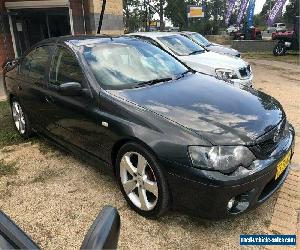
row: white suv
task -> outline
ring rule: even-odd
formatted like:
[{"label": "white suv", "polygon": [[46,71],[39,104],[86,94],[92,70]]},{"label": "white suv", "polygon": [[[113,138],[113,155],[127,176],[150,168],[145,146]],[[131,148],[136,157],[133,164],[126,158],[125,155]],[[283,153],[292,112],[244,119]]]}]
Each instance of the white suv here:
[{"label": "white suv", "polygon": [[277,23],[273,24],[271,27],[267,27],[269,28],[267,29],[268,33],[277,32],[285,32],[286,30],[286,25],[283,23]]},{"label": "white suv", "polygon": [[237,87],[247,86],[252,87],[253,74],[250,65],[240,58],[228,56],[213,52],[208,51],[184,36],[177,33],[163,32],[141,32],[129,34],[129,36],[134,36],[147,41],[166,51],[185,64],[197,72],[207,74],[230,83]]}]

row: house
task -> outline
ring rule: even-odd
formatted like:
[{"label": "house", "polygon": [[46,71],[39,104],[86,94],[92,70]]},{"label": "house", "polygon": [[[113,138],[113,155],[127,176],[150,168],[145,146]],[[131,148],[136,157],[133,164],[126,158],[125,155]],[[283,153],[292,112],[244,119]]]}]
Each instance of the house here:
[{"label": "house", "polygon": [[[7,58],[17,57],[21,55],[34,44],[44,39],[51,37],[67,35],[90,34],[96,34],[102,8],[102,0],[36,0],[32,1],[16,0],[0,0],[0,67]],[[124,34],[123,19],[123,0],[107,0],[103,21],[101,34]]]}]

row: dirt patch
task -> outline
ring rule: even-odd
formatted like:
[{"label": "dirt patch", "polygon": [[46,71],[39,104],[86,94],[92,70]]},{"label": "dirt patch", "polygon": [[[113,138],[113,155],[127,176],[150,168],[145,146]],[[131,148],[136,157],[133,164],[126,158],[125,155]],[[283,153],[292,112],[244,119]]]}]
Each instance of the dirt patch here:
[{"label": "dirt patch", "polygon": [[288,68],[286,63],[283,65],[277,62],[270,61],[266,64],[264,60],[250,60],[251,65],[254,72],[254,87],[270,95],[279,100],[283,107],[287,115],[288,119],[294,127],[296,131],[296,143],[294,159],[294,163],[300,163],[300,154],[296,152],[300,152],[300,138],[299,134],[300,128],[300,67],[291,66]]},{"label": "dirt patch", "polygon": [[166,216],[157,221],[149,220],[139,216],[128,207],[121,194],[116,184],[113,176],[106,175],[96,168],[83,164],[71,156],[54,149],[43,142],[33,142],[7,147],[0,153],[0,161],[5,159],[6,164],[14,164],[18,169],[17,175],[12,176],[6,175],[1,177],[0,193],[7,194],[0,197],[0,208],[16,221],[43,249],[68,249],[79,248],[86,232],[102,207],[107,204],[117,207],[121,214],[122,228],[119,246],[123,248],[137,249],[144,248],[183,248],[198,249],[204,246],[214,248],[220,247],[239,248],[238,242],[240,233],[263,233],[271,219],[272,211],[276,200],[275,196],[259,208],[236,218],[214,222],[171,212]]}]

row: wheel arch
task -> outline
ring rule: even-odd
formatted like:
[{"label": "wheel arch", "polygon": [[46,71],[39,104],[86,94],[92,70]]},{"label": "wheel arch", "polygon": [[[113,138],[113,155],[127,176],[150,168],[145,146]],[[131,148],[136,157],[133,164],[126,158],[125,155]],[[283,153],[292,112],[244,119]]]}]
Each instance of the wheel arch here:
[{"label": "wheel arch", "polygon": [[111,152],[111,162],[114,170],[114,174],[116,174],[116,161],[119,150],[126,144],[129,143],[136,143],[140,145],[151,152],[156,159],[157,159],[157,155],[156,154],[151,147],[141,140],[135,137],[127,137],[119,140],[113,145]]}]

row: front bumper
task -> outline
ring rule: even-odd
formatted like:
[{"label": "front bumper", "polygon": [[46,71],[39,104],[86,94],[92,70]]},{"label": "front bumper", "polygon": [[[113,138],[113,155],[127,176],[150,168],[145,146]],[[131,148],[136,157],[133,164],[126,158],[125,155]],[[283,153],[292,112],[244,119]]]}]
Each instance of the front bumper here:
[{"label": "front bumper", "polygon": [[[280,149],[280,153],[271,159],[265,160],[260,160],[256,162],[255,170],[250,174],[241,177],[237,175],[236,176],[224,175],[218,172],[206,171],[190,167],[179,166],[173,163],[164,162],[167,172],[168,183],[171,191],[173,209],[193,214],[204,218],[217,219],[233,216],[249,210],[263,203],[279,189],[288,175],[290,166],[283,172],[277,180],[274,179],[277,171],[277,165],[287,153],[291,150],[293,155],[294,145],[294,134],[291,133],[285,145]],[[235,209],[229,210],[227,206],[229,201],[234,197],[241,201],[240,206]]]}]

